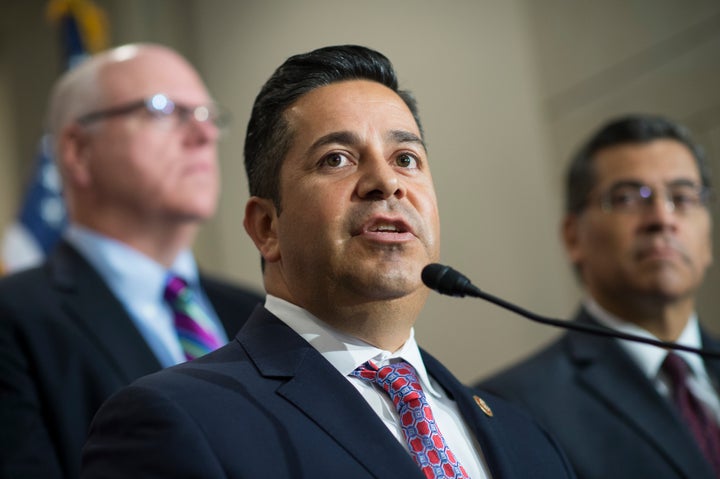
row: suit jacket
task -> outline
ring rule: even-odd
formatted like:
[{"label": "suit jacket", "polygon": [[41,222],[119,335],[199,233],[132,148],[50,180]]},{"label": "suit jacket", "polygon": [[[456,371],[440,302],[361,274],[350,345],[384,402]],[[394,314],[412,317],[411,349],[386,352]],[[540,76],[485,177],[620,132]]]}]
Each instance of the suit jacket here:
[{"label": "suit jacket", "polygon": [[[120,392],[104,404],[92,424],[89,439],[83,451],[83,478],[246,478],[424,478],[423,474],[410,456],[354,387],[304,339],[263,307],[258,307],[233,342],[202,358],[143,378]],[[504,402],[490,395],[482,395],[495,414],[487,417],[477,405],[470,390],[461,384],[436,360],[423,352],[427,370],[456,402],[481,447],[495,479],[560,478],[573,477],[566,460],[555,444],[533,423]]]},{"label": "suit jacket", "polygon": [[[715,477],[688,429],[669,401],[662,397],[636,364],[614,340],[571,331],[545,349],[526,360],[482,382],[477,386],[494,392],[523,406],[559,440],[580,479],[636,479],[641,478],[664,479],[710,479]],[[705,360],[709,375],[717,382],[720,378],[720,360]],[[703,334],[703,347],[720,350],[720,344]],[[574,321],[596,323],[585,310],[581,310]]]},{"label": "suit jacket", "polygon": [[[93,268],[68,244],[62,243],[43,266],[3,278],[0,282],[0,478],[75,478],[79,477],[80,453],[92,416],[107,397],[140,376],[159,370],[161,366],[123,307]],[[202,276],[201,284],[230,337],[234,336],[257,303],[262,300],[260,296]]]}]

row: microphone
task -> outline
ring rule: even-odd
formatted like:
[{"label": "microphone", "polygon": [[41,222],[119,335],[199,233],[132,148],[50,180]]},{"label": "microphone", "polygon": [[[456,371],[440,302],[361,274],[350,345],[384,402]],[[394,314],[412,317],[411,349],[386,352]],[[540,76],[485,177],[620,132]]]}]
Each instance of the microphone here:
[{"label": "microphone", "polygon": [[565,321],[541,316],[483,291],[473,285],[469,279],[461,273],[446,265],[434,263],[425,266],[421,274],[422,280],[427,287],[445,295],[460,297],[470,296],[484,299],[501,307],[516,313],[533,321],[561,328],[607,337],[611,337],[643,343],[665,348],[686,351],[712,358],[720,358],[720,352],[696,348],[676,343],[647,338],[614,330],[604,326]]}]

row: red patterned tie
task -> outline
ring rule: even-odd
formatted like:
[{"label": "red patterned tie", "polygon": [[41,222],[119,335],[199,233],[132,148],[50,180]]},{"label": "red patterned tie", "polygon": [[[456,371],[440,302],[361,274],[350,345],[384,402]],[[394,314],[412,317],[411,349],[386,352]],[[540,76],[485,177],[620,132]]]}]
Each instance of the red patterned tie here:
[{"label": "red patterned tie", "polygon": [[384,389],[390,397],[399,415],[402,430],[414,459],[427,478],[458,478],[467,479],[468,475],[447,445],[433,417],[432,412],[412,366],[405,362],[398,362],[378,369],[374,363],[369,361],[359,367],[351,373],[355,377],[374,382]]},{"label": "red patterned tie", "polygon": [[720,428],[704,409],[702,405],[686,385],[689,368],[685,361],[677,354],[669,353],[663,363],[662,368],[669,378],[672,397],[683,418],[690,429],[704,454],[716,472],[717,477],[720,478]]},{"label": "red patterned tie", "polygon": [[212,321],[195,297],[193,292],[184,280],[176,276],[170,276],[163,296],[172,308],[175,325],[179,340],[187,360],[191,360],[203,355],[220,347],[223,343],[213,332]]}]

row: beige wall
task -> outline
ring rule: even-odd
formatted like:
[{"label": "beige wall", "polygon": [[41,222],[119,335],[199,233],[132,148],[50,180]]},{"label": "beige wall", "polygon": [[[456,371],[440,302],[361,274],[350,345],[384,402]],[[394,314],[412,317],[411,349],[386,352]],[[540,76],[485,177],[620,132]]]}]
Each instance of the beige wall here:
[{"label": "beige wall", "polygon": [[[111,17],[114,42],[157,41],[173,44],[197,64],[218,100],[233,110],[236,122],[221,146],[224,194],[219,215],[203,232],[196,251],[205,268],[260,287],[259,257],[242,229],[242,209],[248,194],[242,164],[243,135],[252,102],[261,84],[287,56],[327,44],[360,43],[385,52],[396,65],[402,86],[415,92],[420,104],[442,216],[442,260],[466,273],[482,289],[547,315],[565,317],[574,310],[579,294],[558,241],[561,174],[569,153],[594,126],[608,116],[629,109],[662,112],[691,124],[714,153],[720,150],[719,106],[720,6],[714,1],[666,1],[652,0],[589,2],[566,0],[498,0],[431,2],[405,0],[352,2],[344,0],[276,1],[200,0],[97,0]],[[416,327],[419,342],[468,382],[524,355],[558,333],[477,300],[432,296]],[[17,81],[0,94],[0,111],[16,108],[20,92],[40,110],[56,70],[36,64],[38,79],[32,90]],[[47,30],[41,19],[42,0],[15,2],[0,0],[0,9],[37,25],[11,29],[21,37],[24,31]],[[16,176],[21,174],[35,128],[26,123],[22,127],[27,138],[11,147],[0,146],[0,162],[14,151]],[[0,32],[0,71],[10,61],[11,77],[28,70],[17,64],[16,47]],[[699,311],[706,318],[719,318],[720,299],[706,286]],[[41,55],[53,55],[55,47],[50,36],[25,37]],[[17,184],[17,177],[2,176],[0,190]],[[0,138],[8,136],[7,124],[0,113]],[[1,207],[0,225],[9,220]]]},{"label": "beige wall", "polygon": [[[612,0],[601,2],[570,2],[566,0],[545,0],[541,2],[525,0],[532,22],[538,62],[539,85],[544,114],[544,124],[548,127],[553,148],[548,168],[556,173],[552,176],[559,181],[565,162],[578,143],[605,118],[628,112],[647,112],[664,114],[689,126],[707,151],[715,176],[715,185],[720,184],[720,40],[720,4],[715,1],[695,1],[660,0],[640,1]],[[716,332],[720,332],[720,299],[716,293],[720,278],[720,268],[714,267],[710,271],[698,301],[698,309],[706,324]],[[720,224],[720,204],[716,201],[713,221]],[[720,237],[716,234],[714,240],[716,252],[720,252]]]},{"label": "beige wall", "polygon": [[57,61],[53,51],[51,33],[44,21],[42,2],[13,2],[9,0],[0,0],[0,226],[4,226],[11,219],[18,207],[24,185],[35,157],[35,153],[42,130],[42,118],[47,91],[57,71]]},{"label": "beige wall", "polygon": [[[15,156],[17,149],[15,141],[15,130],[11,115],[7,108],[0,108],[0,178],[5,178],[5,181],[0,182],[0,217],[4,225],[5,219],[11,217],[17,208],[21,189],[17,178],[19,177],[16,163],[12,160]],[[7,105],[9,101],[10,89],[9,82],[5,70],[0,67],[0,105]]]}]

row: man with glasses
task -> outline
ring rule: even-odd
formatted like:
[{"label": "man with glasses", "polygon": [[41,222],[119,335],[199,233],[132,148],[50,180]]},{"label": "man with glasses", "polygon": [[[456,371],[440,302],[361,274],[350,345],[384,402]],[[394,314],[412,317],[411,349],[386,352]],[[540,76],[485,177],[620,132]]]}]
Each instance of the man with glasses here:
[{"label": "man with glasses", "polygon": [[190,249],[201,224],[215,213],[219,190],[217,142],[228,117],[214,104],[196,70],[176,52],[158,45],[127,45],[96,55],[59,79],[52,93],[48,119],[71,222],[61,243],[42,266],[0,280],[0,477],[78,478],[81,451],[92,416],[107,397],[136,378],[201,355],[225,343],[235,334],[261,298],[256,294],[199,274]]},{"label": "man with glasses", "polygon": [[[682,126],[658,116],[640,115],[615,119],[597,131],[573,158],[566,180],[566,215],[561,229],[566,250],[586,293],[575,321],[603,325],[623,332],[720,351],[720,344],[700,327],[695,310],[695,296],[712,261],[712,224],[709,210],[710,178],[704,154]],[[671,352],[658,347],[570,332],[541,352],[479,384],[522,405],[559,439],[581,479],[694,478],[720,478],[720,405],[718,401],[720,361],[681,351]]]}]

